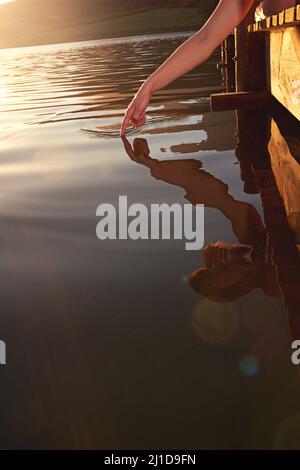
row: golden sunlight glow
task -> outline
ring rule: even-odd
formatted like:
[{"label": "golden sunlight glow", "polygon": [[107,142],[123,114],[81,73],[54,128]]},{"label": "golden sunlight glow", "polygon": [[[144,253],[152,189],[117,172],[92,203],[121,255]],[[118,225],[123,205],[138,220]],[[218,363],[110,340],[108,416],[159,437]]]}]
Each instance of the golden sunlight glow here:
[{"label": "golden sunlight glow", "polygon": [[0,82],[0,103],[3,104],[6,100],[6,90],[5,85]]},{"label": "golden sunlight glow", "polygon": [[0,0],[0,5],[6,3],[8,3],[15,0]]}]

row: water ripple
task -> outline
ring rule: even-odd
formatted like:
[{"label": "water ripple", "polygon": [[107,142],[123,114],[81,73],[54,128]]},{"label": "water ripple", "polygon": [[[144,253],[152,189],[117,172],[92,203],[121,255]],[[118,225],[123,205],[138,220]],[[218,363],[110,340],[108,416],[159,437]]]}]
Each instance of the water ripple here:
[{"label": "water ripple", "polygon": [[[0,120],[2,133],[8,129],[17,131],[27,126],[73,121],[81,121],[81,127],[86,128],[90,120],[99,120],[98,132],[101,132],[101,126],[107,124],[107,117],[113,119],[109,123],[119,126],[123,114],[131,98],[139,86],[156,67],[186,38],[187,34],[170,35],[170,34],[148,37],[128,38],[68,44],[22,48],[0,51],[0,102],[2,111]],[[207,63],[179,80],[167,89],[158,93],[153,99],[153,106],[149,112],[150,116],[167,117],[177,112],[181,115],[190,112],[192,106],[200,112],[208,108],[207,94],[220,89],[219,79],[215,71],[215,64],[218,59],[215,54]],[[147,40],[147,49],[143,46]],[[104,129],[104,135],[110,132]],[[189,100],[185,101],[188,93]]]}]

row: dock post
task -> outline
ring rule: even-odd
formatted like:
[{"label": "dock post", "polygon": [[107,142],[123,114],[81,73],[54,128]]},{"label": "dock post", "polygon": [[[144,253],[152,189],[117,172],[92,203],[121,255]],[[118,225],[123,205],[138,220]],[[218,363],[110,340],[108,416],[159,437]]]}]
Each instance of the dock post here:
[{"label": "dock post", "polygon": [[222,63],[217,65],[219,69],[220,67],[222,74],[223,82],[226,88],[226,92],[231,92],[235,91],[235,38],[234,34],[230,34],[223,42],[221,46],[221,59]]},{"label": "dock post", "polygon": [[[249,92],[266,90],[266,68],[265,49],[266,47],[264,35],[252,34],[248,33],[248,25],[253,23],[256,9],[261,0],[256,0],[253,5],[247,16],[235,31],[235,56],[236,92]],[[257,123],[253,117],[257,113],[238,109],[236,110],[237,126],[237,149],[236,154],[241,166],[242,178],[245,182],[245,191],[249,193],[256,193],[253,169],[251,163],[256,154],[265,150],[266,146],[260,141],[256,141],[257,137]],[[260,111],[261,123],[263,131],[260,134],[260,138],[266,139],[268,135],[267,125],[267,119],[264,111]],[[260,160],[265,163],[265,157]],[[256,132],[256,139],[253,139]],[[250,114],[252,118],[248,119]]]},{"label": "dock post", "polygon": [[226,54],[227,72],[228,70],[227,77],[228,81],[227,82],[227,91],[229,92],[234,91],[236,86],[235,81],[235,38],[234,34],[232,34],[227,37],[226,42]]},{"label": "dock post", "polygon": [[260,4],[260,0],[256,0],[253,5],[247,16],[235,31],[235,46],[236,68],[236,91],[239,92],[251,91],[266,90],[266,77],[265,38],[263,34],[252,34],[248,32],[248,25],[254,22],[255,8]]}]

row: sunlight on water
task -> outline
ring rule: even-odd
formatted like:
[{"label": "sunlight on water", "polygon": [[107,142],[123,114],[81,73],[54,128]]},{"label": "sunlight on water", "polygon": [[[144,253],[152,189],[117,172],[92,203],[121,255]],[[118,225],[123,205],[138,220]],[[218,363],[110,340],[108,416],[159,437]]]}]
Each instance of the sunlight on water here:
[{"label": "sunlight on water", "polygon": [[[106,127],[118,127],[122,113],[138,86],[161,62],[185,35],[171,35],[144,37],[136,39],[108,40],[62,45],[21,48],[0,51],[0,75],[2,111],[8,111],[1,119],[1,130],[20,128],[20,122],[24,126],[71,121],[82,122],[101,129],[101,124]],[[215,91],[221,87],[212,67],[208,62],[205,73],[195,72],[179,81],[177,87],[161,92],[154,100],[149,114],[160,115],[163,119],[171,113],[190,113],[191,107],[199,106],[199,100],[204,99],[206,105],[207,88],[206,81],[209,75]],[[195,101],[184,102],[188,90],[189,94],[195,96]],[[160,54],[155,54],[159,44]],[[143,47],[147,42],[147,50]]]}]

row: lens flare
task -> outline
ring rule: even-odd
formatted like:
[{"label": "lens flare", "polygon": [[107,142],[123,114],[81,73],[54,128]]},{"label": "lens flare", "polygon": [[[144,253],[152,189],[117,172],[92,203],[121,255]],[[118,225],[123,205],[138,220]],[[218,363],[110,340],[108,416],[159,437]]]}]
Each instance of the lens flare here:
[{"label": "lens flare", "polygon": [[248,377],[255,377],[257,374],[259,370],[259,363],[257,359],[253,356],[247,356],[243,358],[242,358],[239,365],[240,372],[245,376]]},{"label": "lens flare", "polygon": [[229,303],[223,304],[213,303],[206,299],[204,299],[198,303],[194,309],[192,323],[194,331],[203,341],[212,344],[220,344],[228,342],[234,337],[238,330],[239,326],[239,317],[236,309],[233,304]]}]

